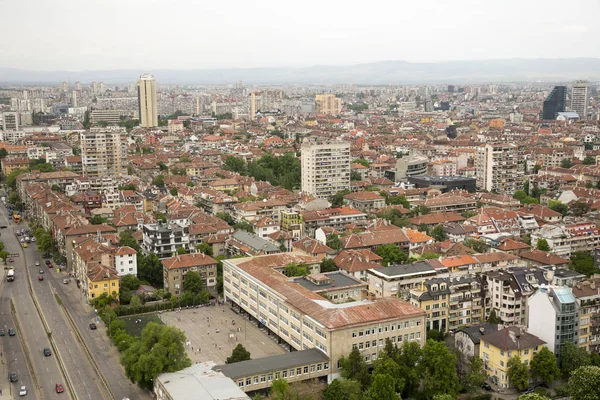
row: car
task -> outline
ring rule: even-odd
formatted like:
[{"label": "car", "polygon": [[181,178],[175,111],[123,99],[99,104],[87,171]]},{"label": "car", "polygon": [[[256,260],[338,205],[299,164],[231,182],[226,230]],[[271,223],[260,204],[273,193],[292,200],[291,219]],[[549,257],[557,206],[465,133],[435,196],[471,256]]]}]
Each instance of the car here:
[{"label": "car", "polygon": [[63,279],[63,284],[68,284],[69,283],[68,279]]},{"label": "car", "polygon": [[17,236],[21,236],[21,234],[18,230],[16,233]]},{"label": "car", "polygon": [[23,246],[23,248],[28,248],[28,244],[26,243],[24,243]]},{"label": "car", "polygon": [[22,238],[18,241],[20,241],[20,243],[24,243],[25,242],[24,238]]},{"label": "car", "polygon": [[94,323],[90,323],[89,326],[91,330],[96,330],[97,328],[96,324]]},{"label": "car", "polygon": [[47,265],[51,264],[51,261],[49,260],[45,260],[45,264]]},{"label": "car", "polygon": [[27,390],[26,386],[21,386],[19,392],[19,396],[26,396],[27,394]]},{"label": "car", "polygon": [[36,241],[35,237],[32,237],[31,240],[31,242],[36,242]]},{"label": "car", "polygon": [[10,257],[12,258],[9,258],[9,262],[14,262],[14,258]]},{"label": "car", "polygon": [[44,348],[43,351],[44,356],[50,356],[52,354],[50,348]]},{"label": "car", "polygon": [[8,331],[9,336],[15,336],[16,334],[16,330],[12,328],[11,327]]},{"label": "car", "polygon": [[40,269],[39,272],[39,274],[43,274],[46,272],[44,270]]},{"label": "car", "polygon": [[534,388],[530,387],[528,388],[527,388],[522,391],[521,390],[521,394],[528,394],[533,393],[535,392]]},{"label": "car", "polygon": [[38,261],[36,261],[35,264],[36,266],[40,266],[40,262]]},{"label": "car", "polygon": [[28,244],[32,242],[31,241],[28,237],[26,240],[26,244],[27,242]]},{"label": "car", "polygon": [[0,336],[5,336],[6,333],[4,329],[0,329]]},{"label": "car", "polygon": [[56,393],[62,393],[64,392],[64,388],[62,384],[58,383],[57,383],[55,387]]},{"label": "car", "polygon": [[8,227],[6,225],[2,225],[1,227],[0,225],[0,229],[5,229]]},{"label": "car", "polygon": [[484,383],[482,386],[483,389],[487,391],[492,391],[492,390],[491,386],[487,383]]},{"label": "car", "polygon": [[44,279],[42,275],[38,275],[38,281],[43,281]]},{"label": "car", "polygon": [[18,376],[17,372],[10,372],[9,377],[10,382],[17,382],[18,380]]},{"label": "car", "polygon": [[46,264],[49,269],[52,269],[53,268],[53,264],[51,262]]}]

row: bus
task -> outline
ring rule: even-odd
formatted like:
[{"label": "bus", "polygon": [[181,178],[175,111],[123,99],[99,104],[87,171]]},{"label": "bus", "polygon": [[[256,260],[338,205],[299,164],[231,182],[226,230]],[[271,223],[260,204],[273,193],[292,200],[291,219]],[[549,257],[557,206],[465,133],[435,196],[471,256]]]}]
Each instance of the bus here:
[{"label": "bus", "polygon": [[14,214],[13,212],[13,217],[14,223],[19,224],[21,220],[21,218],[19,214],[15,212]]}]

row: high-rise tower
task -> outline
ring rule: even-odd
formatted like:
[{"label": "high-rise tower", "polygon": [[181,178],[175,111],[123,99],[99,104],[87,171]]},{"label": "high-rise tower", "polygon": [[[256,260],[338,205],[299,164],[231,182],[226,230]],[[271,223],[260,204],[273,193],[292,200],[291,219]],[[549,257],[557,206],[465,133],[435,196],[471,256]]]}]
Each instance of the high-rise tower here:
[{"label": "high-rise tower", "polygon": [[579,118],[583,120],[587,119],[587,111],[589,99],[588,85],[588,81],[575,81],[573,85],[571,96],[571,110],[576,112],[579,114]]},{"label": "high-rise tower", "polygon": [[141,75],[138,83],[138,97],[139,107],[140,127],[157,127],[158,125],[157,103],[156,90],[156,82],[153,75],[148,73],[146,73]]},{"label": "high-rise tower", "polygon": [[542,120],[553,120],[557,117],[559,112],[564,112],[566,107],[566,102],[567,88],[564,86],[555,86],[544,102],[543,105],[542,116]]}]

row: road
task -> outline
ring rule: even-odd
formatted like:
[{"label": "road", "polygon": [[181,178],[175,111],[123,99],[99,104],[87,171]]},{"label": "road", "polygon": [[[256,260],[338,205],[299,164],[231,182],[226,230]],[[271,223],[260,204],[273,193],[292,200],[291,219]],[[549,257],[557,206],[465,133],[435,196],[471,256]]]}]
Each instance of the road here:
[{"label": "road", "polygon": [[[70,380],[73,384],[78,399],[93,399],[110,398],[78,338],[79,334],[94,357],[94,361],[106,380],[115,399],[131,398],[138,400],[151,399],[151,395],[130,382],[119,362],[120,354],[107,336],[101,322],[98,324],[99,330],[89,330],[89,322],[96,321],[94,311],[90,306],[86,305],[74,283],[68,284],[62,282],[68,275],[48,269],[45,265],[45,260],[37,250],[34,242],[26,248],[21,248],[16,235],[4,235],[10,230],[16,230],[17,226],[9,221],[9,229],[3,230],[2,239],[9,250],[20,249],[28,265],[27,270],[31,278],[36,298],[45,319],[50,329]],[[0,205],[0,226],[6,219],[6,209]],[[75,333],[64,312],[70,315],[77,328]],[[25,222],[20,222],[18,229],[28,228]],[[61,299],[64,309],[57,303],[56,294]],[[39,274],[43,276],[43,281],[38,281]],[[13,236],[11,240],[4,236]],[[34,264],[39,261],[40,267]],[[41,269],[44,273],[40,274]]]}]

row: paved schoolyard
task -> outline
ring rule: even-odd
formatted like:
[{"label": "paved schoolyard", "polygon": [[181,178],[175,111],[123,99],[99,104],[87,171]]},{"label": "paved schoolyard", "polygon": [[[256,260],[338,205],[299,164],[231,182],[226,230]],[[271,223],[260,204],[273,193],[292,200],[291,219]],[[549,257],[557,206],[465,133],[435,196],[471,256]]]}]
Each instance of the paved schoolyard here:
[{"label": "paved schoolyard", "polygon": [[[162,320],[158,316],[154,314],[147,314],[143,315],[138,315],[130,317],[121,317],[121,319],[125,324],[125,329],[129,335],[136,336],[141,336],[142,331],[149,322],[155,322],[161,324],[163,324]],[[136,323],[137,320],[140,323]]]},{"label": "paved schoolyard", "polygon": [[[287,351],[253,323],[249,321],[244,317],[232,311],[229,305],[220,305],[194,309],[183,309],[179,312],[174,311],[164,312],[158,315],[165,324],[175,326],[183,331],[187,338],[186,350],[193,363],[211,361],[220,364],[225,363],[225,359],[230,356],[234,347],[240,342],[250,353],[253,359],[285,353]],[[236,324],[232,325],[232,319]]]}]

